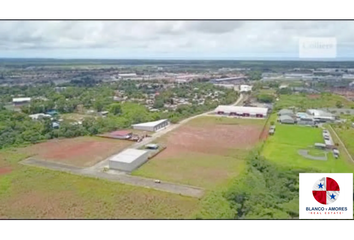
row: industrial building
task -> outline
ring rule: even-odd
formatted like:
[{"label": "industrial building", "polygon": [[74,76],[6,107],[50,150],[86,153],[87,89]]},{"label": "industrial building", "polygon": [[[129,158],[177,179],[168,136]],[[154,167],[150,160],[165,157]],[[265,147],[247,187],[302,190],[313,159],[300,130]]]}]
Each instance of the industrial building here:
[{"label": "industrial building", "polygon": [[217,114],[224,115],[236,116],[251,117],[256,117],[263,118],[267,116],[268,112],[268,108],[256,107],[252,107],[234,106],[220,105],[213,111]]},{"label": "industrial building", "polygon": [[149,155],[149,151],[133,149],[131,148],[125,150],[118,154],[114,155],[109,158],[109,168],[114,170],[118,170],[130,172],[134,170],[143,164],[148,160]]},{"label": "industrial building", "polygon": [[287,109],[283,109],[278,112],[278,116],[283,116],[287,115],[288,116],[292,116],[290,117],[294,116],[294,112],[291,110]]},{"label": "industrial building", "polygon": [[31,98],[27,97],[23,97],[25,98],[13,98],[12,102],[15,106],[19,106],[29,103],[31,100]]},{"label": "industrial building", "polygon": [[132,125],[133,129],[145,131],[155,132],[167,127],[169,124],[169,123],[168,119],[164,119],[160,120],[151,122],[141,123]]},{"label": "industrial building", "polygon": [[326,112],[322,110],[316,109],[309,109],[308,108],[307,113],[312,116],[315,121],[320,122],[328,122],[333,121],[335,120],[335,116],[333,114]]},{"label": "industrial building", "polygon": [[280,117],[279,115],[278,121],[283,124],[294,124],[295,122],[295,121],[291,116],[287,115],[281,115]]}]

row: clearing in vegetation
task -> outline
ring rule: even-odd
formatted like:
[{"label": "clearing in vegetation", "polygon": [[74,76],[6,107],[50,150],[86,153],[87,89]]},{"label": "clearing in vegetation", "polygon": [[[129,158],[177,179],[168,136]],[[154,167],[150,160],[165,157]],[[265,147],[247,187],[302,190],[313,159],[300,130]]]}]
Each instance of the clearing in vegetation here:
[{"label": "clearing in vegetation", "polygon": [[[308,159],[298,154],[298,150],[311,150],[310,153],[314,153],[313,147],[314,143],[319,143],[323,142],[322,129],[303,126],[276,124],[276,129],[275,134],[269,137],[263,147],[262,152],[262,156],[271,161],[287,167],[295,168],[316,168],[323,171],[332,172],[354,172],[354,164],[352,164],[347,160],[345,152],[339,148],[341,154],[337,160],[330,151],[327,155],[327,161],[317,161]],[[331,133],[334,143],[338,142],[333,133]]]},{"label": "clearing in vegetation", "polygon": [[208,188],[219,186],[242,171],[244,164],[244,160],[248,153],[259,141],[261,132],[266,120],[252,119],[244,119],[208,117],[201,117],[192,120],[184,125],[156,140],[157,143],[167,146],[165,150],[138,169],[132,175],[136,175],[196,186]]},{"label": "clearing in vegetation", "polygon": [[138,187],[97,179],[23,165],[18,162],[28,157],[27,155],[15,150],[9,150],[5,151],[0,151],[0,166],[11,166],[12,172],[5,175],[0,175],[0,219],[162,219],[182,219],[191,218],[194,212],[198,210],[198,199],[189,197],[181,196],[160,191]]},{"label": "clearing in vegetation", "polygon": [[78,167],[87,167],[91,166],[124,149],[132,144],[132,142],[123,140],[109,139],[94,137],[78,137],[78,138],[54,140],[49,141],[33,145],[20,150],[31,155],[31,158],[47,161],[56,162]]}]

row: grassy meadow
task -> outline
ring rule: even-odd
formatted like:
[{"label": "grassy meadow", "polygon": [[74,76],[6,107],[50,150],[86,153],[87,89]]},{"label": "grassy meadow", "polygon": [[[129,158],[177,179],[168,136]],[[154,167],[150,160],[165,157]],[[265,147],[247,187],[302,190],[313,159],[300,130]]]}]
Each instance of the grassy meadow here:
[{"label": "grassy meadow", "polygon": [[276,102],[276,105],[279,109],[291,107],[297,107],[301,109],[320,108],[330,108],[330,107],[334,108],[336,107],[336,103],[339,101],[343,104],[343,108],[349,108],[354,107],[354,102],[348,100],[338,95],[325,93],[321,93],[323,94],[318,94],[317,97],[313,97],[310,95],[302,94],[280,95],[279,97],[279,101]]},{"label": "grassy meadow", "polygon": [[73,175],[71,174],[21,165],[18,162],[27,156],[14,150],[0,151],[0,168],[5,167],[13,171],[0,175],[0,219],[85,219],[164,219],[191,218],[194,211],[198,209],[198,199],[163,192],[155,190],[138,187],[97,179]]}]

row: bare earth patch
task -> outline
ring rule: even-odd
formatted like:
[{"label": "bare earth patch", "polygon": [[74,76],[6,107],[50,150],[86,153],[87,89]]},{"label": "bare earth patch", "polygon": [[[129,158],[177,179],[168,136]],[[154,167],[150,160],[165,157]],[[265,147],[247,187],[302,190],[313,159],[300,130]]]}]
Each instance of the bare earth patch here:
[{"label": "bare earth patch", "polygon": [[253,125],[213,125],[206,128],[200,128],[196,127],[184,126],[175,131],[170,134],[165,143],[168,148],[156,157],[161,158],[175,157],[182,152],[197,152],[207,154],[223,155],[230,149],[250,149],[258,142],[261,130],[261,126]]},{"label": "bare earth patch", "polygon": [[93,165],[122,150],[133,143],[128,141],[122,140],[118,140],[90,137],[81,137],[77,138],[69,139],[52,140],[47,142],[36,144],[21,150],[31,155],[32,157],[40,160],[56,162],[79,167],[88,167]]},{"label": "bare earth patch", "polygon": [[242,123],[232,122],[224,124],[226,121],[219,123],[215,119],[209,120],[210,118],[203,122],[204,119],[198,119],[190,124],[182,126],[162,137],[156,141],[167,147],[164,151],[149,161],[137,170],[132,173],[136,175],[195,186],[211,189],[220,186],[232,178],[238,175],[244,168],[244,160],[249,152],[260,140],[263,124],[256,124],[252,123],[248,125],[246,121]]},{"label": "bare earth patch", "polygon": [[0,167],[0,175],[4,175],[10,173],[11,173],[12,169],[9,167]]}]

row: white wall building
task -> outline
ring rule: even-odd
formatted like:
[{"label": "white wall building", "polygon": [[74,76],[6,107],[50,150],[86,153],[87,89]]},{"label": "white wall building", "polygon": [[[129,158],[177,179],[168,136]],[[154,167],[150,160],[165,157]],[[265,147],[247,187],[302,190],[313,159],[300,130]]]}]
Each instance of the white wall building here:
[{"label": "white wall building", "polygon": [[133,129],[145,131],[148,131],[155,132],[165,128],[169,125],[169,123],[168,119],[164,119],[160,120],[151,122],[141,123],[132,125]]},{"label": "white wall building", "polygon": [[126,171],[130,172],[137,168],[143,164],[148,160],[149,155],[149,151],[143,150],[139,150],[130,148],[125,150],[118,154],[114,155],[109,158],[109,168],[112,169],[117,170]]},{"label": "white wall building", "polygon": [[314,120],[317,121],[333,121],[335,120],[335,116],[333,114],[326,112],[322,110],[316,109],[308,109],[307,112],[309,115],[313,116]]},{"label": "white wall building", "polygon": [[13,98],[12,103],[16,105],[19,105],[29,103],[31,100],[32,99],[28,97],[24,97],[22,98]]},{"label": "white wall building", "polygon": [[250,92],[252,90],[252,86],[248,85],[240,85],[240,92]]},{"label": "white wall building", "polygon": [[268,112],[268,108],[256,107],[252,107],[234,106],[220,105],[213,111],[217,114],[224,115],[230,115],[248,117],[260,117],[262,118],[267,116]]}]

